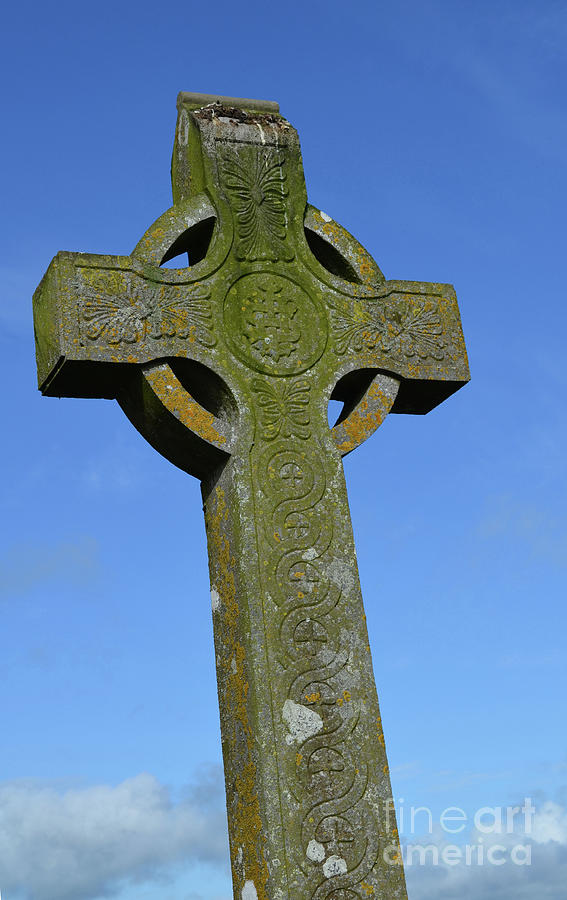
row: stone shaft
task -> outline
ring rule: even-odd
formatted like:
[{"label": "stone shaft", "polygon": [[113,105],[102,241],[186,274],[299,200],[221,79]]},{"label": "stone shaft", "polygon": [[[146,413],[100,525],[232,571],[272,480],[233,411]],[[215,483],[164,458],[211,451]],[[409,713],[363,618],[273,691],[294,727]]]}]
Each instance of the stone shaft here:
[{"label": "stone shaft", "polygon": [[329,439],[319,440],[307,405],[298,434],[289,434],[294,424],[282,416],[280,435],[268,440],[260,422],[247,457],[230,463],[203,487],[210,567],[220,712],[227,791],[231,861],[236,896],[275,900],[294,897],[332,900],[363,895],[392,898],[406,898],[381,720],[373,673],[340,453]]}]

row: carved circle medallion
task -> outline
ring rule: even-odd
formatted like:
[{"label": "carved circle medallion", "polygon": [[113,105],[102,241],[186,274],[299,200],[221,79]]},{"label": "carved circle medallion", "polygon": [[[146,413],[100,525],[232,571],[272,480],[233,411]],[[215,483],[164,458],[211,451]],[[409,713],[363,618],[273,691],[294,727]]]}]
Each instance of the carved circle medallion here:
[{"label": "carved circle medallion", "polygon": [[227,339],[235,355],[250,368],[267,374],[278,375],[290,375],[305,371],[319,359],[325,347],[327,338],[327,323],[318,306],[303,288],[289,278],[266,272],[258,272],[240,277],[229,289],[224,303],[224,320]]}]

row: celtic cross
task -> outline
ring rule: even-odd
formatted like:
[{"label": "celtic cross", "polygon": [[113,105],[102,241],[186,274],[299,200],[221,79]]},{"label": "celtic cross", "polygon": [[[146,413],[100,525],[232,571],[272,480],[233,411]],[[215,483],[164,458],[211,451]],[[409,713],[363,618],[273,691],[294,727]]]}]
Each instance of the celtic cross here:
[{"label": "celtic cross", "polygon": [[[234,895],[237,900],[357,900],[407,897],[394,817],[386,814],[391,789],[363,607],[341,458],[365,440],[389,413],[426,413],[465,383],[469,376],[455,292],[449,284],[388,281],[363,247],[329,216],[308,204],[297,133],[273,103],[181,93],[172,166],[174,205],[148,229],[129,257],[59,252],[34,295],[39,386],[47,396],[116,398],[131,421],[161,454],[202,481],[207,537]],[[344,402],[338,421],[330,429],[326,413],[330,397]],[[161,265],[183,255],[178,269]]]}]

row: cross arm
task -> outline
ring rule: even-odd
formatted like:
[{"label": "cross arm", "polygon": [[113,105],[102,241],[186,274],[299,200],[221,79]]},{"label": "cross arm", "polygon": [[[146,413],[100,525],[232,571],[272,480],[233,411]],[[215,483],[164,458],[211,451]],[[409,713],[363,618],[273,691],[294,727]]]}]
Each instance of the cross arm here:
[{"label": "cross arm", "polygon": [[34,295],[34,319],[39,387],[44,395],[55,396],[114,398],[133,364],[145,364],[168,357],[184,357],[209,365],[214,358],[217,341],[211,305],[210,288],[179,270],[164,270],[129,256],[114,256],[61,252],[54,258]]},{"label": "cross arm", "polygon": [[[331,315],[333,344],[341,375],[358,370],[378,370],[399,380],[400,386],[391,410],[395,413],[427,413],[466,383],[470,378],[467,357],[455,291],[452,285],[404,281],[384,281],[378,296],[371,298],[334,297],[331,302]],[[334,396],[340,400],[340,380]]]}]

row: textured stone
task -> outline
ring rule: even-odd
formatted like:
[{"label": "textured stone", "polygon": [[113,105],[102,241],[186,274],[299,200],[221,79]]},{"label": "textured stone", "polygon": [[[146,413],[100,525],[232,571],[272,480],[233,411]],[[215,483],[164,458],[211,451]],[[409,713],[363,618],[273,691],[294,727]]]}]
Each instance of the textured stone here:
[{"label": "textured stone", "polygon": [[[464,384],[469,376],[456,298],[452,285],[387,280],[364,248],[327,214],[308,205],[297,133],[272,103],[180,93],[172,167],[174,205],[151,226],[128,257],[60,252],[51,264],[34,297],[39,386],[48,396],[115,397],[135,425],[161,454],[201,480],[206,522],[234,895],[239,900],[354,900],[358,897],[406,898],[395,820],[387,814],[391,789],[360,588],[341,458],[370,436],[389,412],[425,413]],[[326,424],[329,397],[343,401],[343,411],[332,429]],[[189,264],[172,270],[159,265],[186,252]]]}]

